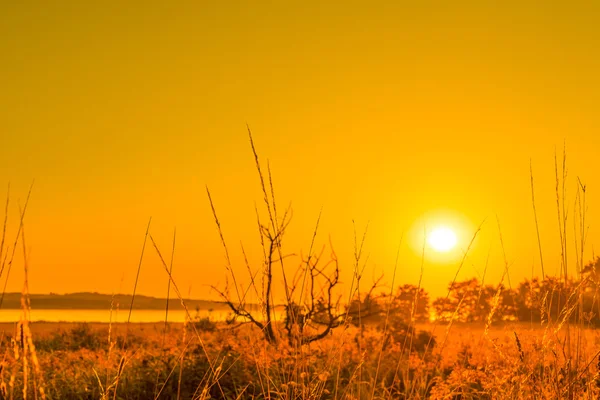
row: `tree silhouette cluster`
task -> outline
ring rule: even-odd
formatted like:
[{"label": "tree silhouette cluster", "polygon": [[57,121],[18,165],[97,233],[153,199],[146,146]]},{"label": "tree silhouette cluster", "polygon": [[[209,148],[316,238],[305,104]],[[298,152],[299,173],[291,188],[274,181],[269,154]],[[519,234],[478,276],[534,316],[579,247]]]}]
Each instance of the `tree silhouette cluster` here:
[{"label": "tree silhouette cluster", "polygon": [[447,296],[435,299],[432,303],[432,318],[443,321],[475,322],[522,321],[545,322],[549,320],[559,321],[580,322],[600,327],[600,258],[596,258],[582,269],[580,279],[567,279],[549,276],[543,278],[526,279],[514,287],[481,285],[476,278],[449,284]]}]

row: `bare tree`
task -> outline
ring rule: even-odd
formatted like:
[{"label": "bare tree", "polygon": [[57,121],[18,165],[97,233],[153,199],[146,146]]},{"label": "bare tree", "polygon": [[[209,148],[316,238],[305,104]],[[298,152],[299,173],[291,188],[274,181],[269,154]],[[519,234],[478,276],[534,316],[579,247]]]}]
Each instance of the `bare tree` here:
[{"label": "bare tree", "polygon": [[[260,288],[256,278],[260,270],[253,272],[242,248],[251,283],[246,288],[238,287],[237,280],[232,268],[228,249],[212,198],[208,187],[207,193],[211,208],[225,252],[228,272],[234,286],[237,300],[230,296],[227,283],[224,291],[213,287],[229,307],[234,316],[242,320],[240,323],[250,323],[260,329],[268,342],[276,344],[283,335],[291,345],[307,344],[325,338],[335,328],[345,323],[350,313],[348,309],[342,310],[340,306],[340,297],[335,295],[335,289],[339,282],[340,270],[337,256],[330,241],[330,251],[328,259],[324,261],[325,245],[318,254],[312,254],[320,219],[319,214],[307,257],[301,257],[299,265],[290,279],[284,267],[284,261],[293,254],[283,255],[282,241],[292,216],[291,207],[286,208],[282,216],[278,216],[278,211],[270,167],[267,163],[267,175],[263,173],[250,128],[248,128],[249,139],[260,181],[267,218],[266,222],[262,223],[258,210],[256,211],[258,226],[263,253],[262,278]],[[276,306],[273,294],[274,275],[276,269],[280,270],[283,283],[285,298],[283,306],[283,331],[278,332],[277,328],[282,325],[274,322]],[[262,319],[252,313],[252,307],[245,301],[250,290],[254,291],[262,306]]]}]

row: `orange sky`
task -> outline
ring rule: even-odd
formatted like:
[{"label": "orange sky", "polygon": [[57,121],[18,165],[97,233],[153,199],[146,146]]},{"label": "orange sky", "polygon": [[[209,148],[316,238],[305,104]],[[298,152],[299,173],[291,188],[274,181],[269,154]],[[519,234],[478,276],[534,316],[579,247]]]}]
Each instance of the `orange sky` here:
[{"label": "orange sky", "polygon": [[[147,220],[153,216],[152,232],[167,255],[174,226],[178,232],[174,274],[184,293],[191,287],[193,297],[211,297],[207,285],[224,283],[224,258],[203,185],[209,185],[239,274],[246,276],[238,244],[243,241],[254,268],[261,261],[253,204],[262,200],[245,125],[250,124],[263,162],[270,161],[281,208],[292,202],[294,216],[285,245],[287,252],[307,251],[319,209],[324,208],[317,244],[326,244],[330,234],[343,267],[343,281],[348,285],[352,274],[353,218],[360,233],[369,222],[365,251],[370,255],[365,280],[382,272],[391,277],[398,242],[405,231],[397,280],[403,283],[417,283],[421,256],[410,235],[423,230],[423,222],[456,224],[463,249],[479,223],[488,218],[459,277],[481,275],[490,248],[489,283],[498,283],[503,267],[496,215],[500,222],[513,283],[540,270],[530,192],[529,161],[533,160],[542,243],[547,271],[557,271],[560,255],[554,187],[554,150],[567,143],[569,175],[567,200],[572,217],[577,176],[588,185],[589,259],[600,237],[598,216],[600,105],[600,4],[577,3],[524,5],[517,1],[491,5],[450,2],[300,2],[225,4],[221,2],[94,4],[83,2],[0,4],[0,185],[11,183],[10,244],[14,239],[19,199],[24,200],[31,180],[36,179],[26,223],[31,292],[131,291]],[[427,257],[423,282],[433,295],[440,295],[456,272],[457,260]],[[158,296],[165,294],[167,280],[152,249],[147,250],[138,292]],[[7,290],[21,290],[21,263],[15,265]],[[568,241],[573,242],[573,220],[568,225]]]}]

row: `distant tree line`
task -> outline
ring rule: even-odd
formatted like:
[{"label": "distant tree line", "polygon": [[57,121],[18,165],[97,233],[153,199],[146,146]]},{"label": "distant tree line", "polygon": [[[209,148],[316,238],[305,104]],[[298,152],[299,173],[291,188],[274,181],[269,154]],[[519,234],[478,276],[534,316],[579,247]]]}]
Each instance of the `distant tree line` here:
[{"label": "distant tree line", "polygon": [[511,287],[504,283],[498,285],[488,284],[482,285],[476,278],[449,283],[447,296],[437,298],[430,302],[428,293],[423,289],[413,285],[404,285],[396,289],[391,297],[383,295],[377,297],[365,296],[361,301],[355,300],[348,306],[354,316],[359,308],[364,316],[361,323],[376,322],[389,315],[388,324],[397,321],[410,321],[419,322],[430,320],[468,322],[531,321],[535,322],[560,321],[580,322],[600,327],[600,257],[586,265],[582,270],[579,279],[567,279],[548,276],[543,279],[537,278],[527,279]]}]

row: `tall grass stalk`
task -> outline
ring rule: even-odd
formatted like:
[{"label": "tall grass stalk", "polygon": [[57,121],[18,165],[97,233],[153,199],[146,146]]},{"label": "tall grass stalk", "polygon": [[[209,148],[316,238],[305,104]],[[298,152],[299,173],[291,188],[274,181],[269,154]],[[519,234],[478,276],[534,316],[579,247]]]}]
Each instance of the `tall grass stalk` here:
[{"label": "tall grass stalk", "polygon": [[127,354],[126,351],[129,334],[131,317],[140,274],[143,261],[146,244],[152,219],[150,216],[147,226],[145,234],[138,264],[136,276],[134,284],[132,296],[127,319],[126,326],[125,336],[123,340],[122,349],[122,354],[120,364],[115,381],[113,396],[113,400],[116,400],[121,376],[123,369],[126,364],[126,358]]},{"label": "tall grass stalk", "polygon": [[[1,278],[6,266],[6,276],[5,281],[0,299],[0,310],[2,307],[11,270],[18,245],[18,242],[21,235],[21,231],[23,227],[24,220],[29,203],[30,198],[34,183],[33,181],[29,188],[29,189],[23,208],[20,213],[18,228],[12,248],[10,259],[9,259],[7,265],[5,262],[9,252],[8,249],[5,257],[2,261],[2,265],[0,269],[0,278]],[[7,193],[7,197],[6,212],[8,214],[8,206],[9,196]],[[7,219],[7,214],[5,216],[5,222]]]}]

